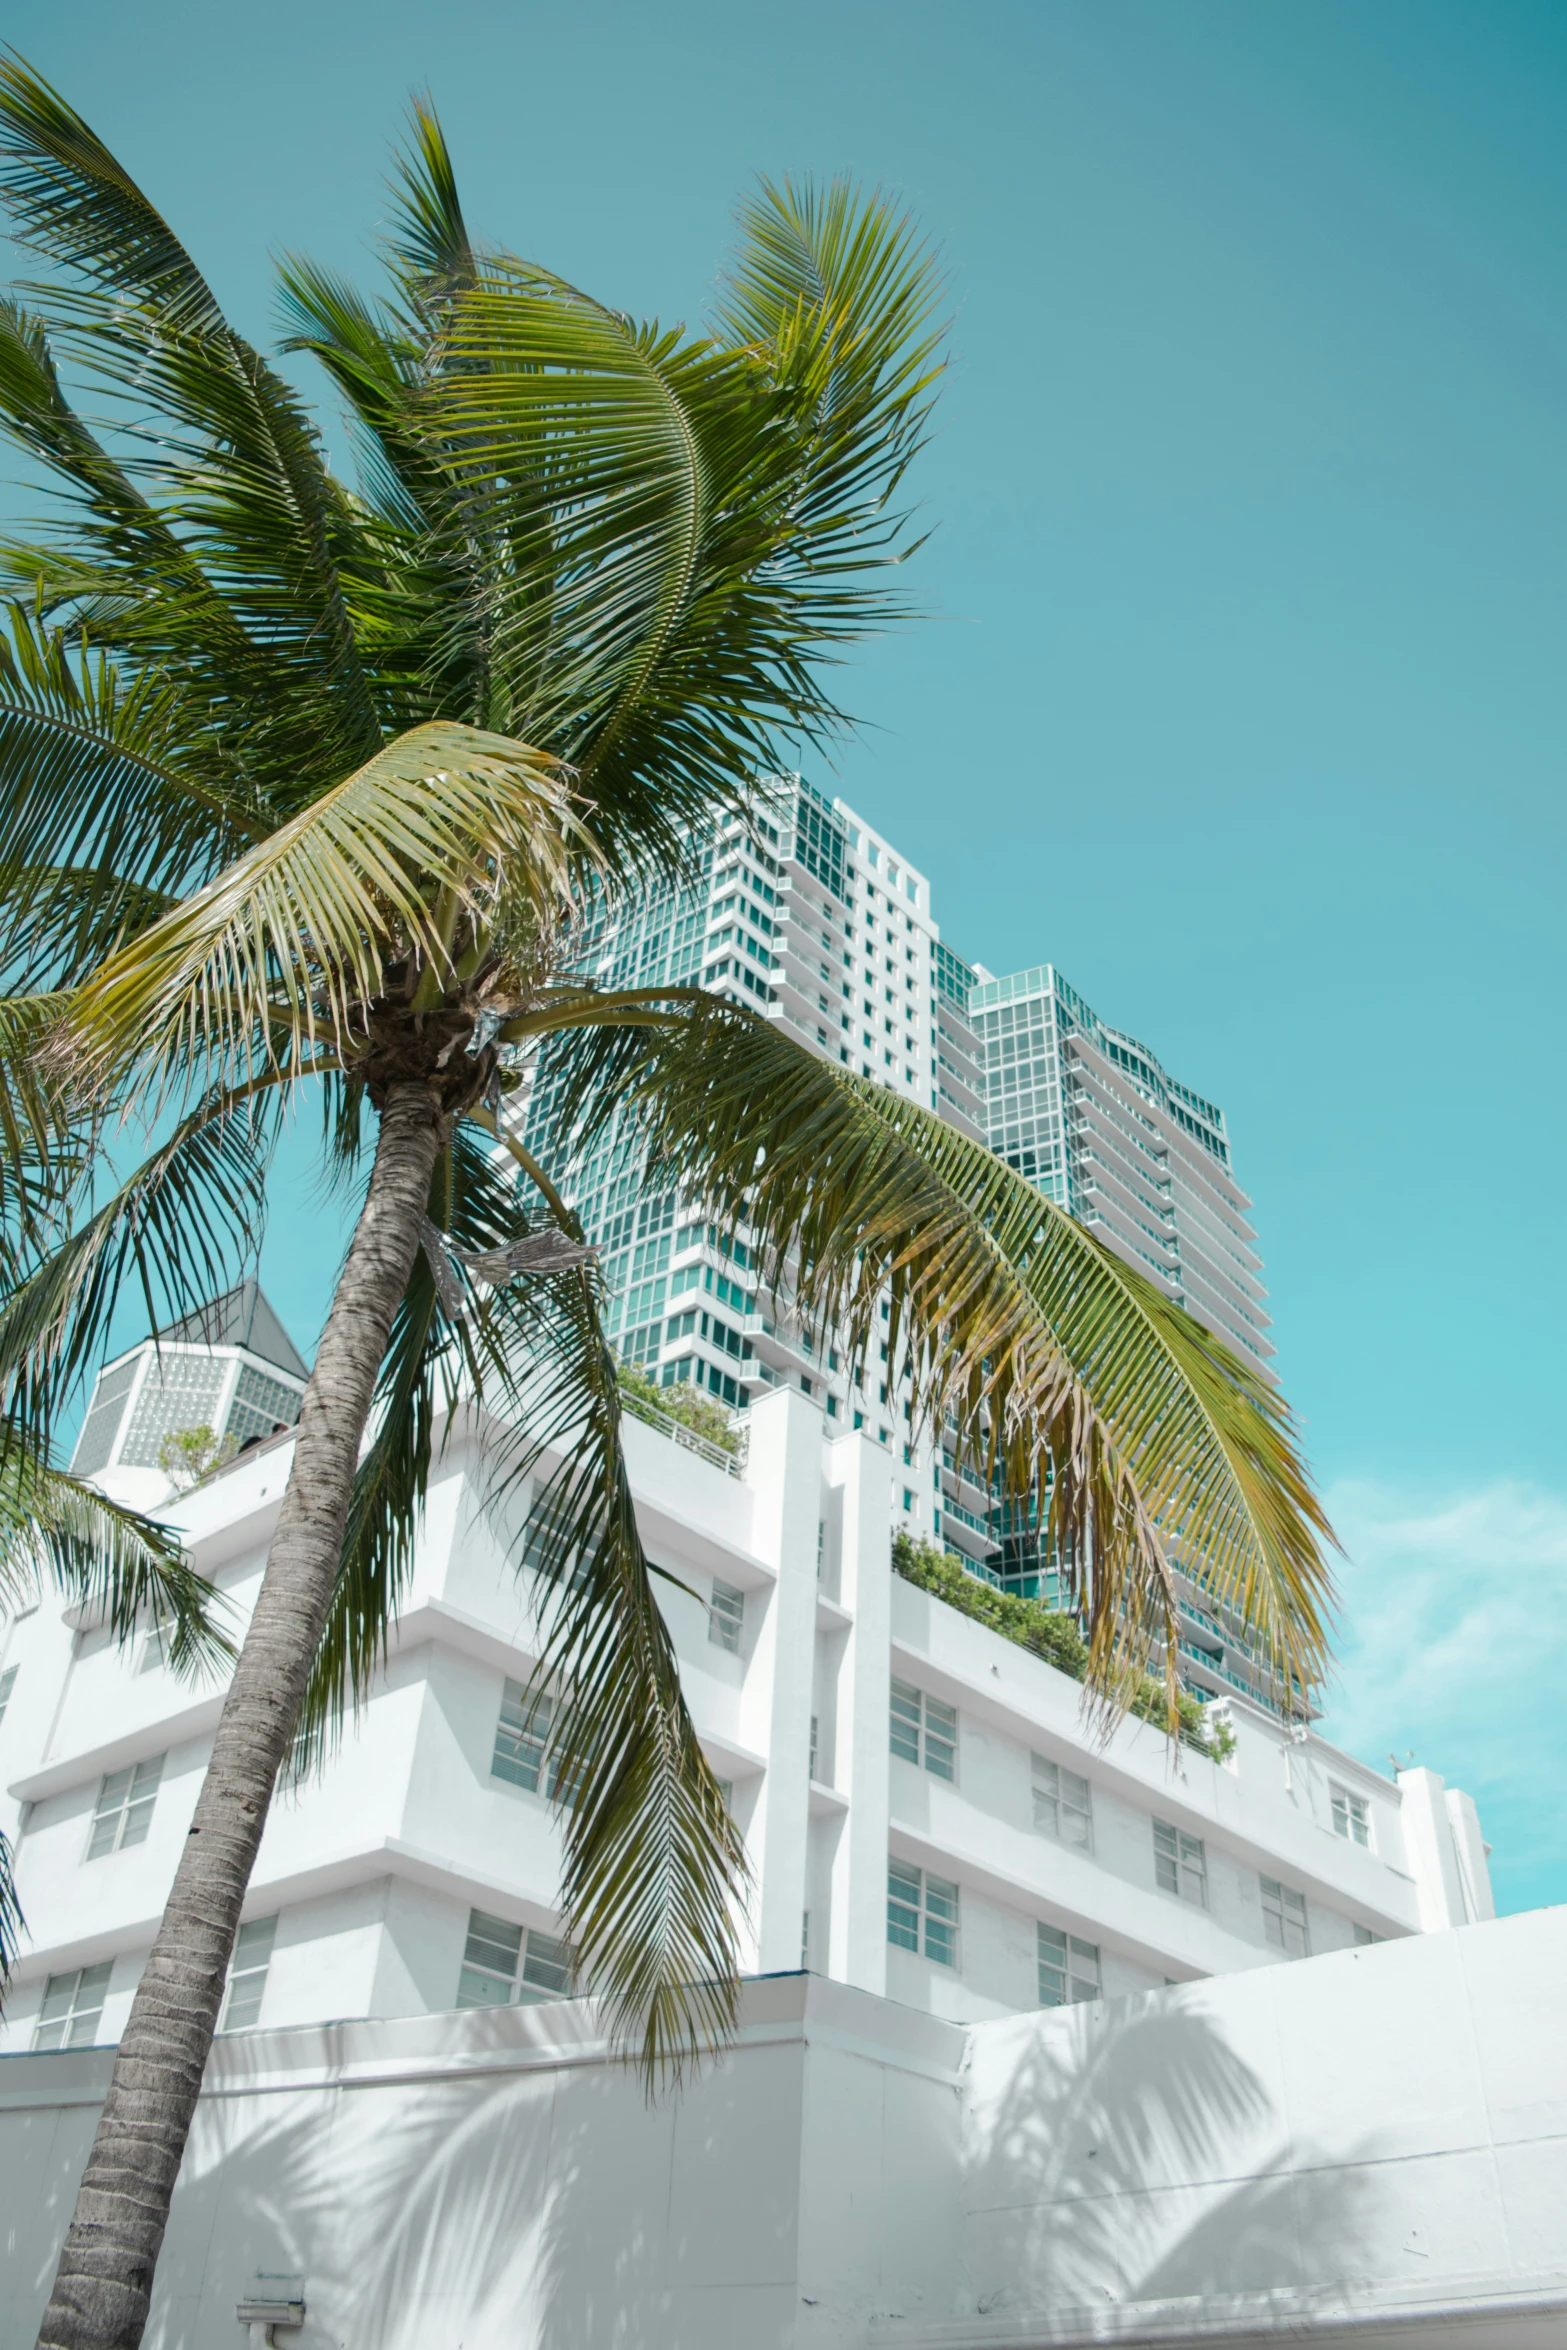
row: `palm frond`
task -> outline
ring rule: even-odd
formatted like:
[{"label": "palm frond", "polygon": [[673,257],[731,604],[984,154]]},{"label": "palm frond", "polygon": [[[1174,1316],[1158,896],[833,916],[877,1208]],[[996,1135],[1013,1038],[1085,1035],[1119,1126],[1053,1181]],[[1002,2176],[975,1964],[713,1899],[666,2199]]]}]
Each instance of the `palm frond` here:
[{"label": "palm frond", "polygon": [[0,1231],[11,1246],[26,1240],[34,1210],[69,1187],[80,1174],[82,1143],[73,1133],[71,1106],[49,1067],[45,1047],[65,1009],[66,999],[55,994],[0,996],[0,1189]]},{"label": "palm frond", "polygon": [[670,2080],[732,2033],[737,2003],[737,1916],[747,1887],[744,1848],[687,1713],[672,1641],[654,1596],[623,1457],[617,1364],[602,1330],[596,1275],[586,1268],[497,1291],[486,1309],[491,1359],[480,1393],[490,1436],[498,1506],[554,1458],[531,1507],[532,1556],[545,1592],[547,1636],[533,1686],[554,1694],[559,1724],[553,1766],[565,1809],[564,1909],[584,1979],[605,1999],[615,2035],[637,2045],[647,2081]]},{"label": "palm frond", "polygon": [[[35,1447],[11,1437],[0,1451],[0,1612],[11,1614],[33,1603],[45,1575],[62,1595],[108,1627],[123,1645],[149,1620],[159,1626],[169,1667],[186,1680],[221,1669],[233,1658],[234,1648],[217,1621],[225,1603],[212,1585],[193,1570],[172,1530],[109,1501],[94,1489],[49,1466]],[[25,1927],[14,1879],[14,1851],[0,1833],[0,2014]]]},{"label": "palm frond", "polygon": [[25,1920],[15,1888],[13,1851],[8,1838],[0,1832],[0,2018],[4,2013],[4,2003],[10,1977],[25,1931]]},{"label": "palm frond", "polygon": [[[528,1498],[528,1561],[540,1578],[546,1642],[535,1685],[553,1693],[560,1725],[554,1761],[568,1855],[562,1902],[583,1975],[609,2000],[617,2029],[638,2043],[648,2079],[669,2078],[731,2029],[736,1991],[734,1910],[744,1890],[744,1853],[686,1712],[672,1646],[654,1597],[621,1456],[617,1372],[599,1322],[594,1274],[575,1270],[472,1294],[460,1321],[447,1321],[425,1256],[417,1257],[378,1386],[376,1434],[360,1469],[332,1605],[295,1745],[301,1774],[321,1761],[346,1713],[367,1696],[405,1587],[441,1421],[472,1402],[490,1462],[490,1508],[507,1528],[517,1497]],[[523,1192],[468,1124],[460,1127],[431,1184],[431,1215],[464,1256],[502,1248],[529,1230]]]},{"label": "palm frond", "polygon": [[[1287,1705],[1319,1678],[1325,1661],[1330,1530],[1301,1459],[1288,1409],[1262,1376],[1000,1160],[931,1113],[818,1059],[761,1018],[711,999],[644,1033],[644,1072],[634,1088],[652,1142],[655,1183],[671,1173],[757,1232],[772,1280],[792,1279],[806,1317],[844,1329],[851,1352],[866,1356],[878,1335],[881,1297],[890,1298],[892,1348],[907,1344],[918,1407],[938,1431],[950,1419],[960,1447],[1001,1463],[1014,1496],[1030,1497],[1079,1586],[1090,1628],[1095,1686],[1113,1695],[1162,1648],[1173,1702],[1179,1638],[1170,1563],[1177,1556],[1257,1637]],[[627,1071],[616,1061],[614,1088],[624,1098]]]},{"label": "palm frond", "polygon": [[[0,546],[0,578],[25,591],[38,612],[70,622],[70,631],[159,673],[160,684],[179,677],[189,700],[204,701],[232,753],[236,724],[245,741],[251,791],[271,771],[297,786],[301,774],[311,774],[340,726],[320,675],[285,659],[232,609],[176,527],[177,515],[155,506],[73,409],[61,386],[44,321],[10,299],[0,300],[0,431],[43,465],[64,502],[47,543]],[[205,466],[221,466],[221,452],[212,451]]]},{"label": "palm frond", "polygon": [[827,185],[765,180],[740,210],[743,245],[717,309],[721,329],[732,342],[762,348],[797,407],[801,452],[796,515],[816,564],[842,560],[858,571],[865,564],[864,536],[874,516],[878,548],[890,553],[904,524],[888,507],[926,435],[943,362],[937,310],[943,291],[937,262],[907,217],[880,194],[863,197],[847,177]]},{"label": "palm frond", "polygon": [[[83,1378],[106,1353],[115,1316],[126,1294],[140,1297],[151,1329],[208,1301],[238,1279],[260,1244],[274,1119],[267,1098],[236,1102],[215,1094],[203,1100],[105,1197],[80,1203],[75,1223],[20,1255],[0,1304],[0,1393],[6,1397],[6,1444],[19,1439],[44,1453],[56,1421]],[[88,1161],[88,1176],[101,1168],[101,1152]]]},{"label": "palm frond", "polygon": [[15,57],[0,59],[0,194],[11,213],[18,236],[56,264],[116,296],[134,296],[156,305],[171,327],[207,329],[222,326],[222,315],[208,285],[178,240],[128,174],[58,92]]},{"label": "palm frond", "polygon": [[367,441],[376,508],[406,543],[389,568],[381,611],[400,662],[492,724],[545,745],[575,764],[590,787],[600,843],[622,869],[677,862],[685,826],[754,797],[754,776],[778,765],[780,735],[822,740],[842,723],[819,674],[823,655],[904,609],[875,577],[909,550],[906,526],[889,499],[925,433],[937,362],[931,262],[885,205],[790,191],[796,245],[811,252],[811,299],[789,302],[745,260],[717,343],[633,323],[545,269],[502,255],[475,256],[449,188],[450,165],[430,118],[411,209],[461,262],[422,343],[408,316],[378,315],[328,275],[291,263],[286,288],[298,346],[314,349],[350,400]]},{"label": "palm frond", "polygon": [[323,1035],[349,1050],[355,1010],[380,996],[390,960],[418,955],[451,980],[448,942],[436,919],[436,902],[445,890],[480,918],[492,917],[503,898],[534,898],[547,916],[568,888],[568,844],[586,839],[569,812],[559,770],[523,744],[460,726],[431,724],[401,737],[158,923],[108,959],[72,999],[68,1043],[84,1074],[101,1081],[134,1064],[149,1070],[200,1052],[233,1078]]},{"label": "palm frond", "polygon": [[228,787],[204,711],[195,717],[174,685],[154,672],[127,681],[107,659],[75,654],[65,631],[40,628],[20,605],[11,607],[9,641],[0,634],[0,891],[18,984],[66,986],[96,964],[172,896],[203,885],[228,860],[272,830],[270,817]]},{"label": "palm frond", "polygon": [[396,156],[392,186],[394,215],[386,243],[404,286],[422,308],[432,307],[473,282],[476,271],[475,249],[461,207],[452,158],[432,102],[427,95],[415,98],[410,107],[410,140]]},{"label": "palm frond", "polygon": [[0,62],[0,192],[22,241],[47,256],[58,274],[32,293],[81,360],[123,397],[139,438],[149,400],[160,410],[159,467],[177,486],[178,518],[228,602],[297,671],[295,696],[313,704],[319,748],[333,767],[368,756],[384,731],[344,585],[363,554],[350,503],[329,474],[318,435],[291,386],[228,325],[201,271],[130,175],[59,93],[15,59]]},{"label": "palm frond", "polygon": [[161,1629],[167,1663],[184,1679],[211,1672],[232,1659],[233,1648],[216,1619],[224,1608],[220,1593],[190,1565],[173,1530],[110,1501],[93,1488],[46,1464],[32,1448],[12,1441],[0,1454],[0,1609],[9,1614],[35,1600],[45,1572],[59,1592],[127,1642],[150,1617]]}]

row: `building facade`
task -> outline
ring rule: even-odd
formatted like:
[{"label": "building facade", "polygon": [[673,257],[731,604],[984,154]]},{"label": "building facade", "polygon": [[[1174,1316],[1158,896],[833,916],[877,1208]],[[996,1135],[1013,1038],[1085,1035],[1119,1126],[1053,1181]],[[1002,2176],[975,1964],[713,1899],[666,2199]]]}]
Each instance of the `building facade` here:
[{"label": "building facade", "polygon": [[[236,2319],[283,2316],[291,2350],[863,2350],[1373,2350],[1557,2350],[1567,2321],[1567,2041],[1558,2024],[1567,1912],[1559,1908],[1103,2003],[960,2025],[805,1974],[748,1981],[730,2054],[654,2101],[605,2040],[591,2001],[255,2032],[220,2039],[210,2056],[153,2289],[146,2350],[232,2344]],[[32,2350],[112,2059],[107,2049],[0,2065],[0,2350]]]},{"label": "building facade", "polygon": [[[703,985],[784,1025],[807,1048],[934,1110],[976,1141],[984,1140],[983,1080],[967,1003],[973,973],[939,938],[928,879],[843,801],[828,802],[799,776],[778,777],[751,820],[726,819],[694,856],[692,881],[601,912],[580,938],[578,966],[602,988]],[[545,1066],[525,1109],[527,1147],[555,1165],[590,1237],[600,1244],[611,1301],[608,1328],[622,1356],[664,1386],[693,1385],[736,1412],[779,1385],[799,1388],[841,1429],[868,1429],[894,1462],[898,1520],[913,1536],[948,1543],[978,1563],[997,1549],[989,1494],[963,1480],[936,1437],[912,1425],[908,1382],[888,1343],[875,1344],[864,1364],[800,1323],[788,1300],[763,1292],[746,1232],[721,1233],[676,1192],[650,1193],[635,1135],[617,1122],[583,1164],[562,1160],[555,1124],[559,1085]]]},{"label": "building facade", "polygon": [[[898,1535],[942,1545],[985,1579],[1055,1599],[1049,1564],[938,1432],[916,1429],[890,1338],[854,1364],[762,1288],[745,1232],[721,1232],[676,1193],[650,1194],[633,1134],[614,1130],[570,1174],[572,1200],[603,1253],[615,1343],[659,1387],[697,1386],[737,1414],[731,1448],[709,1444],[649,1405],[627,1427],[633,1488],[649,1556],[687,1587],[660,1584],[696,1725],[745,1835],[755,1880],[742,1957],[749,1971],[811,1970],[959,2022],[1122,1995],[1491,1916],[1486,1857],[1472,1803],[1423,1770],[1390,1782],[1276,1713],[1240,1629],[1221,1620],[1194,1569],[1182,1582],[1183,1672],[1235,1740],[1222,1762],[1129,1721],[1102,1745],[1086,1732],[1077,1683],[892,1571]],[[786,776],[750,819],[724,822],[694,858],[689,885],[601,915],[580,939],[580,967],[603,986],[704,984],[785,1024],[809,1049],[932,1109],[1009,1162],[1266,1368],[1264,1294],[1222,1112],[1097,1017],[1049,966],[997,980],[940,940],[927,879],[851,809]],[[267,1828],[225,2008],[225,2029],[559,1997],[572,1978],[560,1926],[548,1711],[526,1696],[539,1645],[519,1494],[504,1525],[487,1508],[476,1431],[455,1426],[435,1477],[413,1585],[376,1691],[322,1778],[281,1796]],[[120,2029],[189,1819],[222,1696],[172,1677],[154,1624],[126,1656],[91,1618],[42,1607],[2,1628],[0,1783],[31,1935],[0,2046],[75,2046]],[[244,1628],[288,1473],[304,1365],[253,1284],[103,1367],[72,1464],[117,1497],[170,1516]],[[164,1437],[199,1422],[243,1450],[181,1499],[158,1464]],[[529,1145],[548,1157],[559,1098],[546,1064],[524,1111]]]},{"label": "building facade", "polygon": [[1168,1076],[1148,1046],[1103,1022],[1052,965],[1003,976],[977,975],[969,996],[970,1017],[984,1064],[986,1135],[989,1146],[1267,1375],[1273,1355],[1248,1198],[1235,1181],[1225,1117],[1219,1106]]},{"label": "building facade", "polygon": [[[1490,1916],[1486,1855],[1472,1803],[1423,1769],[1392,1780],[1232,1694],[1233,1754],[1219,1763],[1131,1721],[1099,1744],[1086,1731],[1077,1682],[891,1571],[903,1466],[873,1432],[830,1420],[822,1396],[780,1383],[751,1405],[744,1461],[652,1412],[626,1426],[633,1491],[648,1555],[680,1580],[658,1584],[699,1735],[744,1833],[755,1881],[741,1949],[747,1972],[810,1970],[957,2023],[1122,1996]],[[560,1997],[572,1980],[557,1905],[560,1866],[547,1711],[524,1695],[540,1651],[534,1589],[521,1556],[526,1495],[489,1510],[476,1430],[458,1425],[439,1454],[412,1583],[376,1689],[321,1777],[280,1795],[265,1832],[224,2007],[225,2031]],[[152,1623],[127,1654],[91,1615],[44,1604],[4,1628],[0,1785],[29,1935],[0,2036],[9,2051],[113,2041],[122,2027],[188,1826],[221,1704],[221,1687],[177,1680]],[[293,1455],[288,1431],[261,1440],[166,1510],[244,1632]]]}]

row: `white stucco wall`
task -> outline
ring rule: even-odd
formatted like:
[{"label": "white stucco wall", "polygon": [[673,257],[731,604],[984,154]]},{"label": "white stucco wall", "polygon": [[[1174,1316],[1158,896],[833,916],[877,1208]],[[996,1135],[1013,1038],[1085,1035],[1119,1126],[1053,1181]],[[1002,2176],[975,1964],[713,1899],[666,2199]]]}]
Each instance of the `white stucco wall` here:
[{"label": "white stucco wall", "polygon": [[[257,2272],[301,2276],[309,2314],[297,2350],[1023,2350],[1075,2343],[1385,2342],[1466,2350],[1540,2350],[1567,2337],[1567,1909],[1409,1938],[1086,2007],[959,2026],[833,1982],[793,1974],[750,1982],[736,2047],[679,2095],[649,2105],[628,2069],[607,2060],[587,2003],[258,2032],[219,2042],[178,2191],[147,2340],[152,2350],[213,2350],[239,2342],[233,2307]],[[103,2050],[0,2059],[0,2350],[28,2350],[111,2060]]]},{"label": "white stucco wall", "polygon": [[[1220,1767],[1134,1720],[1097,1739],[1075,1680],[893,1574],[889,1560],[900,1464],[867,1435],[829,1433],[817,1402],[779,1387],[752,1407],[747,1474],[733,1475],[632,1418],[624,1441],[649,1556],[679,1579],[657,1583],[696,1726],[749,1846],[755,1895],[740,1928],[741,1966],[759,1974],[800,1964],[960,2025],[1034,2006],[1040,1924],[1096,1947],[1109,1996],[1271,1964],[1260,1880],[1278,1879],[1305,1902],[1313,1952],[1442,1928],[1489,1914],[1486,1852],[1472,1802],[1424,1770],[1393,1781],[1236,1699],[1236,1753]],[[516,1566],[527,1494],[495,1501],[472,1430],[461,1422],[438,1457],[405,1601],[385,1665],[322,1775],[274,1805],[247,1898],[246,1919],[280,1919],[260,2016],[267,2027],[444,2010],[455,2002],[470,1911],[558,1932],[561,1840],[548,1800],[492,1772],[505,1684],[531,1676],[539,1643],[531,1573]],[[0,1668],[18,1667],[0,1738],[0,1831],[12,1836],[28,1933],[0,2027],[0,2050],[27,2049],[51,1980],[109,1959],[115,1974],[97,2031],[119,2033],[185,1836],[222,1700],[219,1683],[180,1683],[137,1638],[127,1653],[49,1604],[0,1628]],[[197,1564],[219,1584],[236,1635],[248,1620],[292,1450],[285,1442],[247,1457],[173,1507]],[[945,1966],[887,1944],[888,1854],[960,1889],[959,1965]],[[145,1842],[87,1860],[91,1820],[104,1775],[159,1757],[163,1773]],[[894,1675],[957,1711],[951,1781],[889,1753],[889,1698]],[[1032,1753],[1091,1782],[1092,1850],[1057,1841],[1034,1819]],[[1202,1840],[1207,1899],[1199,1906],[1158,1885],[1154,1821]],[[744,1596],[739,1653],[713,1642],[707,1603],[716,1578]],[[1334,1789],[1366,1805],[1366,1844],[1335,1830]]]}]

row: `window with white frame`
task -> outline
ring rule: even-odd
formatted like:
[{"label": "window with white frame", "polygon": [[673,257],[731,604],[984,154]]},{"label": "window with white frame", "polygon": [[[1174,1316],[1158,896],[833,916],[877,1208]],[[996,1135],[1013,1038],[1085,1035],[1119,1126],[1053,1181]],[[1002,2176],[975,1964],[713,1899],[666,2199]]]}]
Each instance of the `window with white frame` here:
[{"label": "window with white frame", "polygon": [[890,1752],[946,1780],[956,1781],[957,1710],[911,1685],[893,1678],[891,1685]]},{"label": "window with white frame", "polygon": [[139,1674],[163,1667],[168,1660],[169,1647],[173,1632],[173,1617],[160,1605],[155,1602],[143,1634],[136,1669]]},{"label": "window with white frame", "polygon": [[3,1724],[8,1705],[15,1685],[19,1669],[15,1664],[0,1672],[0,1724]]},{"label": "window with white frame", "polygon": [[1153,1823],[1153,1833],[1156,1879],[1159,1888],[1199,1906],[1207,1906],[1206,1855],[1203,1841],[1171,1824],[1156,1819]]},{"label": "window with white frame", "polygon": [[550,1593],[555,1597],[579,1591],[587,1574],[587,1563],[577,1552],[569,1553],[563,1563],[560,1554],[560,1539],[551,1505],[545,1494],[540,1491],[525,1526],[522,1555],[523,1564],[543,1581],[548,1568]]},{"label": "window with white frame", "polygon": [[227,2033],[252,2028],[258,2021],[279,1918],[275,1915],[248,1922],[240,1927],[229,1969],[226,1994],[219,2029]]},{"label": "window with white frame", "polygon": [[1308,1956],[1310,1949],[1306,1903],[1302,1893],[1264,1875],[1260,1880],[1265,1932],[1268,1943],[1292,1956]]},{"label": "window with white frame", "polygon": [[459,2008],[529,2004],[570,1995],[573,1969],[569,1944],[531,1927],[524,1928],[476,1909],[471,1911],[456,1999]]},{"label": "window with white frame", "polygon": [[1087,1852],[1092,1849],[1091,1786],[1086,1778],[1036,1753],[1031,1757],[1034,1828]]},{"label": "window with white frame", "polygon": [[1363,1847],[1370,1847],[1369,1807],[1364,1797],[1336,1785],[1331,1787],[1331,1804],[1333,1827],[1336,1834]]},{"label": "window with white frame", "polygon": [[48,1977],[32,2044],[34,2051],[95,2045],[112,1967],[112,1960]]},{"label": "window with white frame", "polygon": [[565,1776],[557,1743],[561,1728],[559,1710],[549,1692],[531,1694],[523,1684],[507,1678],[492,1752],[491,1775],[559,1802],[570,1802],[572,1793]]},{"label": "window with white frame", "polygon": [[1375,1945],[1384,1939],[1359,1921],[1353,1921],[1352,1928],[1354,1945],[1363,1947]]},{"label": "window with white frame", "polygon": [[745,1595],[742,1590],[715,1579],[713,1584],[709,1613],[709,1640],[734,1655],[740,1653],[744,1626]]},{"label": "window with white frame", "polygon": [[146,1840],[166,1755],[161,1754],[104,1776],[101,1782],[85,1857],[90,1860],[139,1844]]},{"label": "window with white frame", "polygon": [[1037,1962],[1038,2000],[1041,2008],[1099,2000],[1102,1995],[1099,1947],[1040,1922],[1037,1926]]},{"label": "window with white frame", "polygon": [[915,1866],[894,1860],[889,1862],[888,1899],[888,1944],[922,1955],[942,1965],[957,1969],[959,1956],[959,1889],[955,1883],[935,1877]]}]

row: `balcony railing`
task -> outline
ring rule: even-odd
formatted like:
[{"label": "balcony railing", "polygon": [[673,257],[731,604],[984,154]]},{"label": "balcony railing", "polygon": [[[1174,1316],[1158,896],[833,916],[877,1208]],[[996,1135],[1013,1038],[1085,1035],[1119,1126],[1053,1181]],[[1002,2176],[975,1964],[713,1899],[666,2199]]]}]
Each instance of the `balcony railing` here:
[{"label": "balcony railing", "polygon": [[700,1434],[642,1398],[622,1388],[619,1399],[622,1411],[650,1426],[658,1433],[737,1479],[744,1479],[747,1430],[739,1430],[736,1450],[731,1451]]}]

